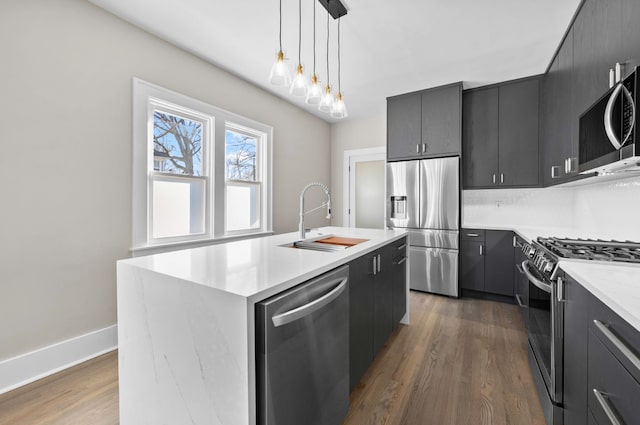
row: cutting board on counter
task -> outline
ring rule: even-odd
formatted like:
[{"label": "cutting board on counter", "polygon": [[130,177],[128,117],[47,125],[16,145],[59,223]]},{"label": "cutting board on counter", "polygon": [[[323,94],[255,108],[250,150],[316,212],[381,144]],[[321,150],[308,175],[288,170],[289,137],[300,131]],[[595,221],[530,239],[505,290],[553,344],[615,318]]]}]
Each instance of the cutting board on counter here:
[{"label": "cutting board on counter", "polygon": [[368,241],[368,239],[349,238],[343,237],[339,237],[333,236],[335,237],[330,237],[323,239],[315,241],[318,243],[323,243],[336,245],[340,245],[349,247]]}]

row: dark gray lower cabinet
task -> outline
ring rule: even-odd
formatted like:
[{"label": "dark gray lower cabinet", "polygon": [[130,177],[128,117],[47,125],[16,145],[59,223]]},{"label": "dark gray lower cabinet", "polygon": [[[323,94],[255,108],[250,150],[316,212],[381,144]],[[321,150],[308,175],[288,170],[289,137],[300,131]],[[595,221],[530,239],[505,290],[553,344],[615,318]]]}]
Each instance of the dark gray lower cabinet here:
[{"label": "dark gray lower cabinet", "polygon": [[565,294],[564,311],[564,378],[564,425],[581,425],[587,423],[587,352],[585,348],[588,344],[588,314],[590,295],[588,291],[570,277],[566,277],[564,285]]},{"label": "dark gray lower cabinet", "polygon": [[383,347],[393,329],[392,309],[393,285],[392,265],[393,259],[391,247],[385,247],[376,251],[377,257],[377,271],[374,277],[373,328],[373,356],[375,357]]},{"label": "dark gray lower cabinet", "polygon": [[460,263],[459,284],[461,289],[465,289],[477,291],[484,291],[484,275],[485,271],[484,252],[484,242],[468,241],[463,240],[460,245]]},{"label": "dark gray lower cabinet", "polygon": [[604,425],[615,424],[640,425],[639,407],[640,403],[640,332],[605,305],[570,276],[564,276],[564,300],[561,304],[564,308],[563,349],[564,347],[563,380],[564,425]]},{"label": "dark gray lower cabinet", "polygon": [[350,391],[354,388],[373,360],[373,293],[373,277],[372,270],[373,254],[367,254],[349,263],[350,335]]},{"label": "dark gray lower cabinet", "polygon": [[[459,282],[461,289],[514,297],[514,275],[513,271],[514,263],[513,232],[509,231],[468,229],[462,229],[463,236],[460,246]],[[472,239],[464,235],[478,235]]]},{"label": "dark gray lower cabinet", "polygon": [[393,318],[392,322],[394,328],[398,325],[406,313],[407,296],[406,285],[407,248],[406,239],[403,239],[401,244],[394,246],[394,257],[392,269],[392,279],[393,283],[392,296],[392,314]]},{"label": "dark gray lower cabinet", "polygon": [[363,256],[349,263],[350,269],[350,299],[350,389],[353,390],[406,312],[406,238],[402,238]]},{"label": "dark gray lower cabinet", "polygon": [[505,231],[487,230],[485,234],[486,244],[485,267],[485,292],[513,297],[513,266],[514,262],[513,239],[513,233],[510,231]]}]

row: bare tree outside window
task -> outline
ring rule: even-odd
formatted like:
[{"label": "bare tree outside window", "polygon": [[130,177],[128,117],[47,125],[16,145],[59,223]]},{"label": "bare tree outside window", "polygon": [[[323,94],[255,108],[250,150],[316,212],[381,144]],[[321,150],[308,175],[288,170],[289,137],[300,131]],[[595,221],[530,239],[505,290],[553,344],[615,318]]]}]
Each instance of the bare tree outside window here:
[{"label": "bare tree outside window", "polygon": [[159,111],[154,111],[154,130],[153,134],[154,148],[154,161],[156,170],[169,173],[198,176],[203,176],[202,157],[202,123],[178,116]]},{"label": "bare tree outside window", "polygon": [[250,136],[228,130],[226,132],[226,179],[232,180],[257,181],[256,170],[256,149],[257,141],[255,137]]}]

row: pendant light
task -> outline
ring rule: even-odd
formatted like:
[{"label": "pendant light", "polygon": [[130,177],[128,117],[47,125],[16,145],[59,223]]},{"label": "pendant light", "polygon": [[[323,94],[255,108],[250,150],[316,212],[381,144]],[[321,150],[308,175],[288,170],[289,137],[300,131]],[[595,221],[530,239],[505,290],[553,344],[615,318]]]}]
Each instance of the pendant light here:
[{"label": "pendant light", "polygon": [[269,76],[269,82],[274,85],[279,86],[288,86],[291,82],[291,75],[289,70],[284,61],[284,54],[282,48],[282,0],[280,0],[279,17],[279,49],[276,60],[272,66]]},{"label": "pendant light", "polygon": [[301,21],[302,17],[301,10],[301,0],[299,0],[299,27],[298,60],[298,64],[296,69],[296,73],[291,84],[290,90],[290,94],[297,96],[306,96],[309,84],[307,79],[303,72],[303,67],[301,63]]},{"label": "pendant light", "polygon": [[313,3],[313,72],[311,80],[305,101],[307,104],[316,105],[320,103],[322,96],[322,92],[316,73],[316,0],[311,0]]},{"label": "pendant light", "polygon": [[327,53],[326,57],[327,71],[327,83],[324,94],[319,104],[319,110],[323,112],[331,112],[333,105],[334,100],[331,92],[329,72],[329,14],[327,14]]},{"label": "pendant light", "polygon": [[341,91],[341,77],[340,44],[340,19],[338,19],[337,43],[338,59],[338,92],[337,96],[330,113],[332,117],[341,119],[347,117],[347,110],[343,98]]}]

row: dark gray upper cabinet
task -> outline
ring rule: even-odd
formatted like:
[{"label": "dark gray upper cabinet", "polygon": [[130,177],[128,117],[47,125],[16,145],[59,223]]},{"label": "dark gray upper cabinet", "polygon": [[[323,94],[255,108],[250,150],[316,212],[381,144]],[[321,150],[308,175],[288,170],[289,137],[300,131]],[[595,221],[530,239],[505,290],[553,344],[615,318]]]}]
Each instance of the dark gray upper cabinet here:
[{"label": "dark gray upper cabinet", "polygon": [[394,159],[407,158],[418,154],[417,150],[421,150],[422,112],[421,114],[422,102],[422,96],[420,92],[411,94],[392,97],[387,99],[387,155],[389,159]]},{"label": "dark gray upper cabinet", "polygon": [[463,144],[463,187],[488,187],[494,185],[494,178],[498,168],[498,133],[499,93],[497,87],[483,90],[476,90],[463,93],[463,134],[462,138]]},{"label": "dark gray upper cabinet", "polygon": [[588,312],[590,296],[587,290],[570,277],[566,277],[564,285],[565,300],[564,304],[564,336],[563,340],[564,352],[564,385],[563,389],[564,399],[564,425],[581,425],[587,423],[587,352],[585,348],[588,344]]},{"label": "dark gray upper cabinet", "polygon": [[499,136],[498,165],[500,176],[499,181],[502,186],[517,187],[539,185],[539,173],[538,158],[539,154],[538,131],[539,83],[537,79],[504,85],[499,88]]},{"label": "dark gray upper cabinet", "polygon": [[573,57],[573,29],[568,34],[543,81],[540,129],[542,153],[541,169],[543,184],[548,185],[555,184],[577,170],[577,122],[574,130],[572,117],[575,107],[572,94],[574,83],[572,79]]},{"label": "dark gray upper cabinet", "polygon": [[579,150],[579,116],[604,94],[609,87],[609,70],[614,68],[617,62],[626,63],[625,73],[630,72],[634,65],[640,64],[640,28],[637,24],[640,20],[640,3],[636,0],[585,0],[544,78],[541,91],[540,119],[540,130],[542,151],[541,172],[545,186],[561,183],[577,174]]},{"label": "dark gray upper cabinet", "polygon": [[487,230],[485,235],[486,239],[485,274],[485,292],[514,297],[514,282],[513,267],[514,261],[513,238],[513,233],[509,231],[503,231]]},{"label": "dark gray upper cabinet", "polygon": [[429,156],[461,154],[461,84],[455,84],[425,91],[422,95],[422,132],[423,154]]},{"label": "dark gray upper cabinet", "polygon": [[638,23],[638,18],[640,15],[640,2],[636,0],[622,0],[622,48],[621,57],[627,64],[627,71],[630,71],[632,67],[640,66],[640,26]]},{"label": "dark gray upper cabinet", "polygon": [[528,187],[540,185],[539,172],[539,82],[537,78],[503,84],[497,87],[473,90],[463,93],[463,188]]},{"label": "dark gray upper cabinet", "polygon": [[460,82],[454,84],[403,95],[387,98],[387,160],[399,160],[454,155],[460,154],[461,146],[461,100],[462,86]]}]

